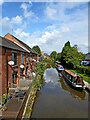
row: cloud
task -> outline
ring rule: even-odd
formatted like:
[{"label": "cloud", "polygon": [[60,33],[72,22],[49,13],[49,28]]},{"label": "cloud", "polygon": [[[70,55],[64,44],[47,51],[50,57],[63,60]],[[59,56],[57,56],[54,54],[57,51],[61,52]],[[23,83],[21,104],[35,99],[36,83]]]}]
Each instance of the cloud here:
[{"label": "cloud", "polygon": [[62,27],[61,30],[63,32],[69,32],[70,31],[69,27]]},{"label": "cloud", "polygon": [[1,6],[4,2],[4,0],[0,0],[0,4]]},{"label": "cloud", "polygon": [[52,30],[56,28],[56,26],[54,25],[50,25],[52,26],[48,26],[44,29],[48,30]]},{"label": "cloud", "polygon": [[24,9],[25,10],[26,10],[32,6],[32,2],[30,1],[29,0],[29,4],[23,3],[21,4],[20,8]]},{"label": "cloud", "polygon": [[[42,34],[38,36],[38,33],[37,31],[36,34],[33,34],[26,39],[28,40],[26,40],[29,46],[30,45],[32,48],[35,45],[39,45],[41,49],[42,50],[49,53],[55,50],[55,51],[60,52],[62,51],[62,48],[67,41],[69,40],[71,44],[72,47],[75,44],[77,44],[79,48],[79,51],[86,53],[88,52],[88,25],[87,18],[82,21],[73,21],[69,23],[61,24],[63,25],[58,26],[58,23],[55,27],[54,25],[48,26],[44,29],[46,31],[43,31],[39,32],[39,34]],[[47,29],[47,28],[51,28],[52,29]]]},{"label": "cloud", "polygon": [[18,24],[22,24],[22,17],[20,16],[15,16],[17,17],[13,17],[11,21],[11,23]]},{"label": "cloud", "polygon": [[10,22],[10,18],[6,17],[2,18],[1,16],[0,18],[0,27],[3,31],[7,31],[12,30],[13,27],[11,23]]},{"label": "cloud", "polygon": [[22,2],[21,7],[22,9],[27,10],[28,7],[27,4],[23,3]]},{"label": "cloud", "polygon": [[[58,2],[60,3],[55,2],[57,3],[48,3],[46,6],[45,10],[44,11],[46,20],[47,19],[57,21],[65,22],[71,20],[76,20],[77,19],[78,21],[78,17],[79,19],[81,15],[82,17],[82,14],[79,14],[77,13],[83,11],[81,10],[85,11],[85,8],[86,7],[87,8],[88,4],[87,2],[86,6],[85,6],[85,3],[75,2],[66,2],[68,3],[64,2]],[[82,5],[84,8],[84,9],[81,9],[80,8]]]},{"label": "cloud", "polygon": [[56,9],[52,8],[48,6],[47,5],[45,12],[45,13],[49,19],[55,19],[55,16],[57,13]]},{"label": "cloud", "polygon": [[41,34],[41,38],[40,35],[39,36],[38,35],[38,30],[37,32],[32,34],[32,35],[28,37],[26,41],[28,42],[26,43],[32,47],[35,45],[39,45],[42,51],[43,50],[47,52],[48,50],[49,53],[54,50],[57,50],[55,51],[60,50],[59,47],[60,42],[62,39],[62,35],[61,31],[55,29],[51,31],[45,31],[39,32],[39,34],[40,34]]},{"label": "cloud", "polygon": [[29,33],[25,33],[24,30],[23,32],[21,28],[18,28],[18,29],[14,31],[16,37],[17,36],[19,38],[24,38],[29,36]]},{"label": "cloud", "polygon": [[24,17],[29,19],[30,20],[31,20],[34,21],[32,20],[37,21],[38,19],[38,18],[35,14],[35,13],[28,9],[30,9],[32,5],[32,2],[30,0],[29,3],[30,4],[22,3],[20,9],[21,7],[24,11]]},{"label": "cloud", "polygon": [[[24,3],[21,4],[21,8],[23,9],[23,16],[22,17],[17,15],[17,16],[10,19],[11,18],[6,17],[2,19],[3,23],[3,29],[5,29],[9,30],[13,28],[13,25],[17,24],[20,25],[20,28],[14,27],[17,28],[14,32],[16,37],[26,41],[25,42],[32,47],[35,45],[39,45],[41,49],[42,50],[49,53],[55,50],[55,51],[60,52],[62,51],[62,48],[67,41],[69,40],[72,46],[75,44],[77,44],[80,49],[80,51],[86,52],[88,47],[88,11],[87,4],[83,3],[75,3],[71,2],[73,3],[66,3],[68,4],[62,3],[47,3],[45,7],[43,16],[45,21],[43,21],[42,22],[42,18],[40,19],[36,16],[36,15],[32,8],[31,10],[32,4],[32,3],[28,4]],[[38,24],[40,27],[40,28],[38,26],[39,31],[38,30],[31,34],[31,33],[25,31],[25,29],[26,27],[28,31],[27,25],[30,25],[30,22],[33,21],[38,20],[38,19],[40,20]],[[33,30],[34,32],[34,28],[38,27],[34,25],[38,25],[36,24],[32,24],[32,26],[35,26],[29,31]],[[41,28],[42,28],[42,24],[43,26],[43,31]],[[0,26],[1,28],[1,24],[0,22]],[[43,24],[41,23],[43,22]],[[45,24],[45,28],[44,26]]]},{"label": "cloud", "polygon": [[29,12],[25,11],[24,14],[25,19],[26,18],[30,18],[28,19],[30,20],[34,21],[32,20],[37,21],[38,19],[38,18],[35,14],[34,12],[30,11]]}]

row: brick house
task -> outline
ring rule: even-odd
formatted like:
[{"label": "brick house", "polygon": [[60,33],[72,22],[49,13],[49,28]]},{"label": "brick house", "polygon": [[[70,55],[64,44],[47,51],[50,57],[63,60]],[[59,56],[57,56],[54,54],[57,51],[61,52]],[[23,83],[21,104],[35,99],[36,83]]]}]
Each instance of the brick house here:
[{"label": "brick house", "polygon": [[50,58],[48,54],[43,52],[43,50],[41,53],[43,57],[48,59],[49,61]]},{"label": "brick house", "polygon": [[31,57],[32,59],[32,61],[31,61],[34,69],[36,61],[40,60],[39,59],[39,54],[33,50],[26,44],[14,36],[9,33],[7,33],[4,37],[15,43],[21,47],[26,50],[30,53],[29,56],[29,61]]},{"label": "brick house", "polygon": [[[2,87],[2,94],[5,93],[9,92],[8,91],[8,87],[15,87],[12,85],[16,85],[17,88],[19,85],[19,79],[20,75],[22,72],[22,68],[20,68],[20,64],[21,66],[23,63],[24,67],[23,71],[25,75],[25,72],[27,67],[28,61],[27,57],[29,54],[29,52],[28,52],[24,49],[19,46],[13,42],[7,39],[0,36],[0,61],[1,59],[0,70],[1,70],[0,73],[0,79],[1,77],[0,81],[2,86],[0,86],[1,89]],[[12,61],[14,62],[14,65],[9,65],[9,62]]]},{"label": "brick house", "polygon": [[87,53],[84,60],[82,60],[80,64],[83,66],[83,65],[86,66],[90,66],[90,53]]},{"label": "brick house", "polygon": [[30,52],[30,53],[33,58],[33,59],[38,60],[39,54],[33,50],[26,44],[14,36],[9,33],[7,33],[4,37],[12,41],[17,44],[24,49]]},{"label": "brick house", "polygon": [[[18,87],[19,85],[19,80],[20,76],[24,75],[25,77],[29,72],[30,70],[32,73],[33,69],[31,69],[35,67],[36,60],[37,61],[39,56],[37,52],[33,51],[29,46],[12,35],[8,33],[8,34],[5,35],[5,37],[1,37],[0,35],[0,64],[1,62],[0,67],[0,94],[8,93],[8,89],[11,87]],[[14,64],[15,65],[10,65],[9,62],[12,62],[13,60]],[[21,67],[22,65],[23,67],[23,68]],[[33,61],[30,60],[32,59]]]}]

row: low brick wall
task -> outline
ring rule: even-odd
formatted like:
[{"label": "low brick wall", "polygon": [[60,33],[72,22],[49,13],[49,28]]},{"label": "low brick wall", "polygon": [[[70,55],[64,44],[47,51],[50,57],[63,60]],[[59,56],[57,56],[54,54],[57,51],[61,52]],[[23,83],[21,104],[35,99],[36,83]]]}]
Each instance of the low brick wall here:
[{"label": "low brick wall", "polygon": [[19,119],[20,120],[22,117],[25,107],[28,97],[29,94],[32,86],[33,84],[31,81],[31,85],[30,83],[29,88],[26,92],[25,97],[23,101],[20,109],[16,119],[18,120]]},{"label": "low brick wall", "polygon": [[25,95],[25,97],[23,101],[20,109],[18,115],[16,119],[18,120],[19,119],[20,120],[22,117],[22,115],[24,111],[25,106],[28,96],[28,90]]},{"label": "low brick wall", "polygon": [[20,78],[19,81],[19,87],[26,87],[30,86],[30,85],[32,81],[32,80],[24,78]]}]

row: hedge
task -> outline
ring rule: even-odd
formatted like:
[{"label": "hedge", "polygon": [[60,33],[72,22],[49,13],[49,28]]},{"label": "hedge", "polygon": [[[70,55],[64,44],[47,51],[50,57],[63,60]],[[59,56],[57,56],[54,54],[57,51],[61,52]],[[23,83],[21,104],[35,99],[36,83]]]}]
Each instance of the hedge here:
[{"label": "hedge", "polygon": [[83,66],[77,65],[76,68],[77,71],[84,74],[90,75],[90,66]]}]

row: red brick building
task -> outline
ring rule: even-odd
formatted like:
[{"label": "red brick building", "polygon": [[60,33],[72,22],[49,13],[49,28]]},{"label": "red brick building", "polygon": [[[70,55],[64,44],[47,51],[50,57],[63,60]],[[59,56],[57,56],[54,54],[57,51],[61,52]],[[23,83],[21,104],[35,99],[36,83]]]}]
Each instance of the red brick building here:
[{"label": "red brick building", "polygon": [[[34,68],[37,60],[38,62],[39,58],[39,54],[33,50],[26,44],[14,36],[9,33],[7,33],[4,37],[8,39],[18,45],[24,49],[28,52],[29,52],[29,57],[28,55],[29,59],[29,63],[30,63],[30,59],[32,58],[32,62],[31,60],[32,64],[31,62],[32,65],[28,64],[30,65],[28,66],[30,70],[30,66],[31,66],[33,70]],[[31,69],[31,71],[32,71],[32,70]]]},{"label": "red brick building", "polygon": [[[0,76],[2,79],[0,79],[2,83],[2,93],[7,93],[8,91],[8,87],[13,87],[13,86],[15,83],[17,87],[19,83],[19,80],[21,68],[20,69],[21,62],[21,54],[25,55],[23,57],[23,63],[25,64],[24,69],[25,72],[26,61],[25,56],[30,54],[28,53],[30,52],[28,52],[20,47],[14,43],[15,42],[9,41],[9,40],[2,37],[0,37],[0,54],[1,52],[0,57],[0,59],[2,63],[0,66],[1,73]],[[9,62],[12,61],[15,63],[12,65],[10,65]]]},{"label": "red brick building", "polygon": [[43,50],[41,53],[43,57],[48,59],[49,61],[50,58],[48,54],[43,52]]},{"label": "red brick building", "polygon": [[21,47],[29,52],[33,59],[35,59],[37,61],[39,58],[39,54],[33,50],[26,44],[14,36],[9,33],[7,33],[4,37],[15,43]]},{"label": "red brick building", "polygon": [[[8,33],[5,37],[1,37],[0,35],[0,63],[1,61],[0,68],[0,91],[2,94],[7,93],[8,93],[8,89],[11,87],[18,87],[19,85],[19,79],[21,75],[24,75],[28,74],[28,70],[32,69],[31,68],[31,65],[29,64],[33,61],[30,61],[30,58],[35,58],[33,59],[38,60],[38,56],[40,56],[27,45],[18,39]],[[12,60],[14,64],[11,65],[10,62],[12,63]],[[36,61],[35,60],[33,64],[35,64]]]}]

